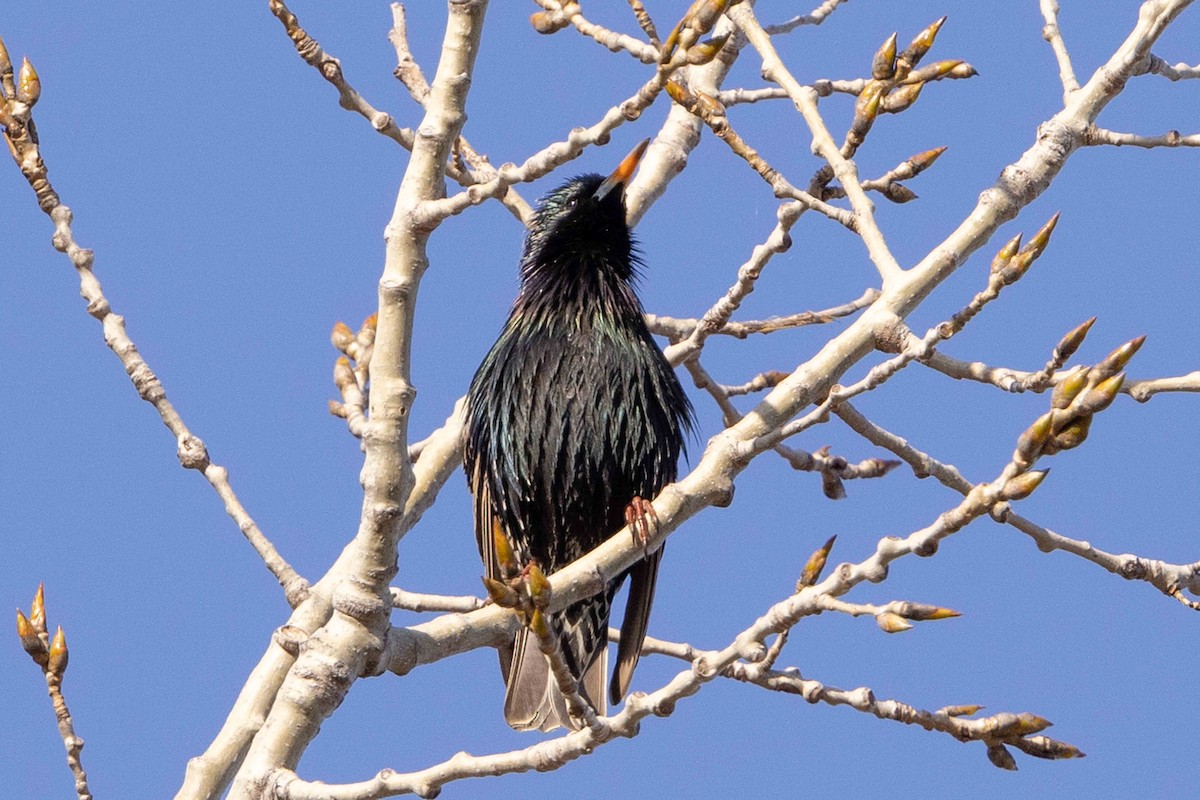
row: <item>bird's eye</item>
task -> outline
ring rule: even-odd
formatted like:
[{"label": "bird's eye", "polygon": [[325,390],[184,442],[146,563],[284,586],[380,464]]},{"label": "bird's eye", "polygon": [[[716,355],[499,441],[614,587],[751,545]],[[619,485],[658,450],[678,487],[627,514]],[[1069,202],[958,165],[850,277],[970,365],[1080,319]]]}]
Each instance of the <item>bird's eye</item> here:
[{"label": "bird's eye", "polygon": [[568,210],[572,210],[577,207],[579,202],[578,198],[573,197],[568,200],[566,206]]}]

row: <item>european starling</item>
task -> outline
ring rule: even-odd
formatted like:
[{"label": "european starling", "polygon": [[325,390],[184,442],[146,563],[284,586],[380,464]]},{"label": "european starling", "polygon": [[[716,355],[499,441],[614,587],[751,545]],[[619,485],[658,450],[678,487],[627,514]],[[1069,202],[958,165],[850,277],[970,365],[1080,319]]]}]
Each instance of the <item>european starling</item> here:
[{"label": "european starling", "polygon": [[[463,460],[474,499],[475,533],[488,578],[502,579],[492,532],[498,525],[520,565],[534,562],[548,575],[589,552],[642,511],[643,504],[676,478],[678,458],[692,424],[692,409],[675,374],[649,333],[633,286],[640,263],[626,219],[624,190],[648,143],[642,142],[608,178],[594,174],[573,178],[546,196],[534,215],[520,264],[521,288],[502,332],[473,378],[467,401],[468,436]],[[564,660],[585,698],[600,715],[605,713],[604,681],[607,670],[607,632],[612,599],[627,575],[632,580],[609,696],[618,703],[628,688],[646,632],[662,550],[648,554],[601,592],[548,617]],[[522,629],[499,656],[506,682],[505,717],[516,730],[576,727],[547,661],[527,629]]]}]

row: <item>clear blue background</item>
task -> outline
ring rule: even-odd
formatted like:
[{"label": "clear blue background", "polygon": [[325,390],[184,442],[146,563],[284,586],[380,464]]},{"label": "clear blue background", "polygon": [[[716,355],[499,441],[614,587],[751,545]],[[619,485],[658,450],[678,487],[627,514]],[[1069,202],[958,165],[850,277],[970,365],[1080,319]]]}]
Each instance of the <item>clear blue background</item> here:
[{"label": "clear blue background", "polygon": [[[333,321],[357,323],[373,310],[385,224],[408,154],[338,107],[334,90],[298,58],[264,2],[172,5],[112,1],[8,4],[0,28],[14,58],[30,55],[45,87],[36,114],[45,158],[110,299],[194,432],[203,437],[258,523],[303,575],[318,577],[357,527],[359,446],[330,415]],[[664,720],[647,719],[637,740],[616,742],[559,771],[447,786],[444,797],[792,796],[1167,797],[1194,791],[1198,616],[1145,584],[1128,583],[1072,556],[1041,554],[1023,534],[984,519],[945,543],[935,558],[896,563],[886,584],[857,587],[850,600],[910,599],[958,608],[964,617],[887,637],[871,621],[826,614],[797,627],[782,661],[817,679],[930,708],[963,703],[1042,714],[1089,758],[1050,764],[1018,755],[1020,773],[995,770],[981,745],[720,680]],[[38,581],[46,580],[50,623],[65,626],[72,653],[66,688],[97,797],[162,798],[179,787],[186,759],[205,749],[288,607],[202,478],[179,468],[172,439],[134,391],[78,298],[76,273],[49,245],[51,228],[16,169],[0,168],[0,442],[0,605],[27,607]],[[1151,378],[1198,369],[1196,152],[1105,148],[1077,152],[1051,189],[927,301],[911,321],[919,331],[956,311],[984,285],[989,258],[1004,239],[1064,212],[1048,254],[945,350],[953,356],[1036,370],[1065,330],[1100,315],[1080,358],[1091,363],[1133,335],[1149,336],[1130,373]],[[881,120],[857,160],[868,178],[931,146],[950,146],[937,166],[910,183],[922,199],[901,207],[879,201],[879,220],[901,264],[912,265],[959,223],[985,187],[1034,140],[1037,124],[1060,108],[1061,90],[1036,3],[860,2],[844,5],[824,24],[776,40],[799,80],[860,77],[893,29],[905,41],[943,12],[951,15],[930,58],[967,58],[978,78],[930,85],[910,112]],[[900,469],[883,480],[849,483],[847,500],[825,501],[817,479],[768,454],[742,474],[732,509],[704,511],[670,540],[651,633],[705,647],[721,646],[791,588],[809,552],[838,533],[834,560],[861,560],[879,537],[920,528],[958,501],[955,493]],[[1106,549],[1186,563],[1197,560],[1197,398],[1176,394],[1140,406],[1125,396],[1099,418],[1085,447],[1050,460],[1051,478],[1020,510],[1037,521]],[[505,727],[494,654],[482,650],[413,673],[359,682],[300,764],[304,777],[336,782],[425,767],[462,749],[483,754],[535,742]],[[540,37],[526,23],[533,4],[493,3],[469,102],[468,138],[495,163],[519,161],[637,90],[649,69],[567,31]],[[513,294],[522,230],[492,202],[445,223],[433,239],[416,328],[414,440],[442,422],[499,329]],[[727,289],[737,267],[772,228],[776,203],[756,175],[707,134],[686,170],[638,228],[648,264],[642,294],[650,311],[696,317]],[[1049,404],[1045,396],[1013,396],[911,367],[858,406],[876,420],[981,482],[1007,462],[1016,435]],[[792,232],[796,246],[772,262],[738,317],[749,320],[849,301],[877,279],[860,242],[831,222],[808,214]],[[40,676],[9,633],[0,647],[0,785],[9,797],[67,797],[72,787]],[[392,74],[387,3],[297,3],[293,10],[370,100],[412,127],[421,115]],[[399,584],[418,591],[477,593],[479,572],[464,481],[457,475],[401,550]],[[1200,131],[1200,84],[1139,77],[1100,119],[1107,128],[1151,134]],[[832,332],[816,327],[743,342],[714,338],[704,363],[729,384],[804,362]],[[786,102],[733,109],[732,123],[799,186],[815,169],[806,129]],[[1138,4],[1063,1],[1062,26],[1083,80],[1132,29]],[[609,170],[636,140],[653,134],[667,112],[664,97],[639,121],[524,193],[531,201],[570,173]],[[433,74],[445,4],[412,2],[409,30],[418,59]],[[809,451],[826,444],[852,460],[882,455],[834,420],[793,442]],[[1199,17],[1192,10],[1154,48],[1170,62],[1198,60]],[[634,688],[654,688],[685,665],[648,657]],[[636,33],[625,3],[590,3],[587,14]],[[747,47],[727,85],[760,86],[757,56]],[[838,96],[820,104],[832,128],[844,131],[852,101]],[[695,392],[704,428],[693,455],[720,423],[710,401]],[[759,17],[774,22],[808,7],[763,0]],[[648,4],[665,32],[687,3]]]}]

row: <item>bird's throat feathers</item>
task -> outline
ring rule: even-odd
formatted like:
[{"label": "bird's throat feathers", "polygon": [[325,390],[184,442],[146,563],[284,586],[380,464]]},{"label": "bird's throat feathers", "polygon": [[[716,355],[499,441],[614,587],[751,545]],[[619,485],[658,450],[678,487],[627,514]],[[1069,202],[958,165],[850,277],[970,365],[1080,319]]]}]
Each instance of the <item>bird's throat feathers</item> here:
[{"label": "bird's throat feathers", "polygon": [[513,317],[534,323],[537,327],[582,326],[598,323],[606,326],[641,325],[642,308],[633,288],[640,265],[636,246],[626,221],[626,211],[621,193],[614,191],[597,198],[597,191],[604,179],[598,175],[585,175],[570,180],[544,198],[530,227],[520,265],[521,288],[513,309]]},{"label": "bird's throat feathers", "polygon": [[619,320],[631,316],[641,317],[642,309],[629,279],[618,274],[608,266],[606,256],[602,254],[573,254],[537,264],[530,269],[522,269],[522,285],[514,307],[514,313],[525,317],[551,315],[561,319],[575,317],[582,319],[599,313]]}]

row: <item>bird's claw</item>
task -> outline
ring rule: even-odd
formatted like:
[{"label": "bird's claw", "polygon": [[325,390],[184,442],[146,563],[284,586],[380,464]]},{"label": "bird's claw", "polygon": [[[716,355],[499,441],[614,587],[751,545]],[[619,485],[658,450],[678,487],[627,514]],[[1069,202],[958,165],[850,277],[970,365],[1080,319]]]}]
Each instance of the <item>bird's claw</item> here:
[{"label": "bird's claw", "polygon": [[635,539],[641,546],[646,556],[650,556],[649,544],[654,534],[658,532],[659,524],[657,514],[651,502],[635,495],[625,510],[625,521]]}]

